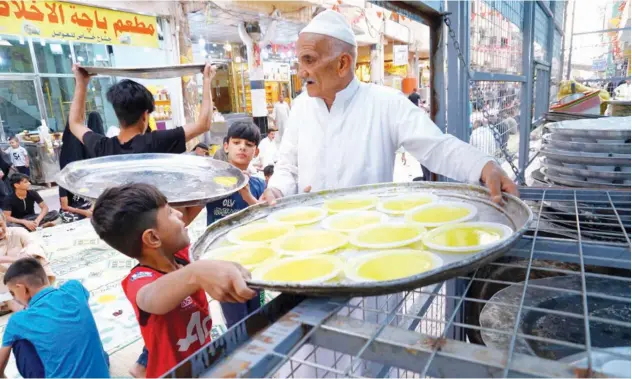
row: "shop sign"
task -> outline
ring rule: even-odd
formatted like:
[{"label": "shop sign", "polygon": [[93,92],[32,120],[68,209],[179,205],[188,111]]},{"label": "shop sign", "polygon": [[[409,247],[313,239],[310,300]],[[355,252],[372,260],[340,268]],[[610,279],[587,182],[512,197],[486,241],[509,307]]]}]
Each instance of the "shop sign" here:
[{"label": "shop sign", "polygon": [[607,66],[607,62],[605,58],[599,58],[597,59],[593,59],[592,66],[592,70],[595,71],[605,71]]},{"label": "shop sign", "polygon": [[136,14],[57,1],[0,1],[0,34],[18,35],[49,39],[78,41],[84,43],[98,43],[116,45],[127,45],[158,48],[158,41],[156,17]]},{"label": "shop sign", "polygon": [[408,63],[408,45],[393,45],[393,65],[396,66],[407,65]]},{"label": "shop sign", "polygon": [[396,66],[391,62],[385,62],[384,65],[384,71],[389,74],[392,75],[400,76],[405,77],[407,74],[408,65],[402,65]]}]

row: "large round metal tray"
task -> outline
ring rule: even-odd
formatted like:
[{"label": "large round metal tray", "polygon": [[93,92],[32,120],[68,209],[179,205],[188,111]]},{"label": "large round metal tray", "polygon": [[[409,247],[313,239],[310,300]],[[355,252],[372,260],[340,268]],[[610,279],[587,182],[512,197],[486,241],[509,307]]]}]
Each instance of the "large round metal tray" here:
[{"label": "large round metal tray", "polygon": [[[529,289],[524,293],[524,283],[516,283],[496,293],[484,307],[479,317],[481,326],[487,328],[480,333],[485,345],[501,350],[508,348],[512,335],[493,332],[489,330],[512,331],[516,321],[518,306],[523,296],[523,306],[530,308],[522,310],[519,322],[520,332],[524,335],[548,338],[551,341],[561,341],[582,344],[585,338],[584,321],[580,318],[559,315],[551,312],[558,311],[581,315],[583,311],[581,299],[582,279],[580,274],[529,280]],[[630,328],[591,320],[590,325],[592,347],[605,348],[624,345],[630,341]],[[516,352],[558,360],[576,353],[578,349],[551,342],[544,342],[517,336],[515,343]],[[595,296],[588,301],[588,316],[592,317],[630,323],[630,304]],[[585,287],[592,293],[628,297],[630,292],[630,284],[621,280],[585,276]],[[560,287],[563,291],[554,291]],[[541,325],[549,326],[543,329]]]},{"label": "large round metal tray", "polygon": [[567,177],[565,177],[558,175],[553,171],[549,170],[545,167],[540,170],[550,182],[560,185],[573,187],[592,188],[617,189],[629,189],[631,185],[627,184],[617,184],[597,182],[590,180],[591,178],[584,180]]},{"label": "large round metal tray", "polygon": [[554,148],[562,150],[587,152],[625,154],[630,154],[631,144],[619,143],[599,143],[577,142],[569,141],[564,139],[564,136],[560,136],[556,134],[546,134],[542,136],[544,142]]},{"label": "large round metal tray", "polygon": [[556,134],[572,137],[583,137],[599,139],[616,139],[629,140],[632,134],[629,117],[621,117],[613,118],[609,117],[605,118],[592,120],[574,120],[548,124],[547,127]]},{"label": "large round metal tray", "polygon": [[544,164],[552,173],[558,172],[557,173],[565,175],[571,175],[579,177],[595,178],[614,181],[617,180],[625,181],[631,179],[631,173],[618,171],[598,171],[568,167],[564,166],[561,162],[557,162],[549,159],[545,159]]},{"label": "large round metal tray", "polygon": [[[478,210],[477,220],[501,223],[510,226],[515,233],[503,243],[475,254],[438,254],[444,261],[444,265],[436,269],[414,276],[392,281],[365,283],[344,282],[313,285],[274,283],[253,280],[247,281],[251,287],[291,293],[298,293],[319,296],[363,296],[378,295],[414,289],[464,274],[496,259],[509,250],[517,242],[527,229],[533,216],[529,206],[515,196],[505,195],[506,204],[501,208],[490,201],[489,192],[483,187],[463,184],[445,183],[413,182],[411,183],[389,183],[363,186],[298,195],[279,200],[276,206],[272,207],[262,204],[253,206],[213,223],[190,249],[190,257],[192,261],[201,259],[208,251],[225,243],[225,235],[231,230],[249,223],[265,219],[270,213],[278,210],[300,206],[321,206],[325,200],[350,195],[374,195],[382,198],[405,194],[418,193],[422,191],[431,192],[446,200],[461,201],[475,205]],[[344,256],[344,251],[337,254]]]},{"label": "large round metal tray", "polygon": [[[244,187],[247,183],[246,178],[240,170],[225,162],[215,160],[211,158],[192,155],[176,154],[130,154],[126,155],[109,156],[74,162],[66,166],[57,176],[56,181],[59,186],[79,196],[95,201],[106,188],[129,183],[143,183],[152,184],[162,191],[173,206],[183,206],[202,205],[212,201],[224,198]],[[218,177],[230,177],[236,180],[235,185],[225,186],[213,181]]]},{"label": "large round metal tray", "polygon": [[541,152],[544,156],[566,163],[592,165],[612,165],[631,166],[631,160],[630,155],[606,153],[588,153],[577,151],[560,150],[549,147],[544,147]]}]

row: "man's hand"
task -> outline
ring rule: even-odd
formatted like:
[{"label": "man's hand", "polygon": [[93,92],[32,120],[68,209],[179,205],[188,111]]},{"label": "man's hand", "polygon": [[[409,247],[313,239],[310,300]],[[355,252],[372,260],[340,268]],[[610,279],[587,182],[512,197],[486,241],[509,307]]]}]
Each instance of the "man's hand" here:
[{"label": "man's hand", "polygon": [[[276,205],[277,200],[283,197],[283,195],[280,190],[272,187],[268,187],[259,199],[261,203],[266,203],[271,206]],[[312,187],[309,185],[303,189],[303,193],[307,193],[311,192]]]},{"label": "man's hand", "polygon": [[519,193],[516,185],[505,173],[498,165],[496,162],[490,161],[483,168],[481,175],[481,180],[491,192],[492,201],[500,205],[504,204],[502,197],[502,191],[519,197]]},{"label": "man's hand", "polygon": [[90,79],[91,75],[88,74],[86,70],[82,68],[79,64],[74,64],[72,68],[72,70],[74,74],[76,82],[76,84],[80,85],[84,87],[87,87],[90,81]]},{"label": "man's hand", "polygon": [[271,206],[277,205],[276,204],[277,200],[283,197],[281,191],[277,189],[272,187],[268,187],[263,193],[261,197],[260,198],[260,202],[265,203],[266,203]]},{"label": "man's hand", "polygon": [[203,80],[211,80],[215,77],[216,73],[216,68],[215,66],[210,64],[206,64],[203,73]]},{"label": "man's hand", "polygon": [[23,220],[22,223],[27,229],[31,231],[35,231],[38,225],[33,221]]},{"label": "man's hand", "polygon": [[221,302],[232,302],[243,303],[251,299],[256,296],[256,292],[247,287],[245,280],[250,278],[250,272],[237,263],[225,261],[213,260],[200,260],[189,265],[194,269],[194,280],[214,299]]}]

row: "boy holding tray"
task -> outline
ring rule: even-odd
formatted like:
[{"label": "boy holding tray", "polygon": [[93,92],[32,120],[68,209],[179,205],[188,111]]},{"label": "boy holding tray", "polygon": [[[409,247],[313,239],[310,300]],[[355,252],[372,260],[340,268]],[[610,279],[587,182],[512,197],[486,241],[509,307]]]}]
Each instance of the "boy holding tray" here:
[{"label": "boy holding tray", "polygon": [[158,189],[151,185],[136,183],[107,189],[96,201],[91,222],[98,235],[109,245],[130,258],[137,259],[139,263],[122,282],[124,292],[134,308],[148,354],[146,377],[157,377],[164,374],[210,341],[212,323],[205,291],[218,301],[243,303],[253,298],[257,294],[246,286],[245,279],[249,277],[249,272],[239,265],[231,262],[207,260],[190,262],[188,256],[189,239],[181,212],[169,206],[165,197]]}]

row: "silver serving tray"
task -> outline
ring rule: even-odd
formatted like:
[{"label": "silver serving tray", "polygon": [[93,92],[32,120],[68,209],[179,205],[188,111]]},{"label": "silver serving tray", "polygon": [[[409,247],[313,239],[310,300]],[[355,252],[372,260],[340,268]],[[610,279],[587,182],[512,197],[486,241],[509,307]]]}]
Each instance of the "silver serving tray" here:
[{"label": "silver serving tray", "polygon": [[625,122],[624,117],[621,117],[621,126],[608,124],[603,123],[613,119],[608,117],[599,119],[589,120],[576,120],[564,121],[556,123],[547,124],[547,126],[553,133],[573,137],[582,137],[604,139],[620,139],[627,140],[631,138],[632,132],[629,119]]},{"label": "silver serving tray", "polygon": [[578,151],[572,151],[555,149],[548,146],[546,146],[541,150],[541,154],[549,158],[566,163],[592,165],[631,166],[631,160],[630,155],[607,153],[589,153]]},{"label": "silver serving tray", "polygon": [[629,155],[631,150],[631,144],[609,143],[598,143],[576,142],[564,140],[564,137],[557,134],[545,134],[543,137],[543,141],[554,148],[565,150],[586,152],[605,153],[625,154]]},{"label": "silver serving tray", "polygon": [[[96,158],[74,162],[66,166],[57,176],[56,182],[61,187],[79,196],[94,200],[107,188],[128,183],[143,183],[152,184],[162,191],[173,206],[183,206],[202,205],[212,201],[227,197],[244,187],[247,183],[246,177],[240,170],[228,163],[201,156],[181,154],[128,154]],[[236,184],[227,187],[215,182],[215,177],[230,177],[236,179]]]},{"label": "silver serving tray", "polygon": [[140,67],[118,67],[120,68],[105,67],[83,66],[81,67],[91,75],[115,76],[136,78],[149,79],[161,79],[188,76],[198,74],[203,72],[205,64],[182,64],[178,65],[160,66],[138,68]]},{"label": "silver serving tray", "polygon": [[584,180],[565,177],[559,175],[550,170],[544,167],[540,170],[550,182],[560,185],[573,187],[592,188],[617,189],[630,189],[630,184],[616,184],[608,183],[596,182],[589,180]]},{"label": "silver serving tray", "polygon": [[605,172],[586,169],[572,168],[563,166],[562,162],[558,162],[549,159],[545,159],[544,164],[550,172],[565,175],[570,175],[578,177],[594,178],[614,181],[617,180],[631,180],[631,173],[629,173],[618,171],[605,171]]},{"label": "silver serving tray", "polygon": [[[513,228],[514,234],[504,243],[474,254],[443,254],[435,252],[444,260],[444,265],[436,269],[406,278],[392,281],[359,283],[351,282],[331,283],[316,285],[306,285],[249,280],[247,284],[253,288],[266,289],[289,293],[297,293],[318,296],[370,296],[392,293],[421,287],[467,273],[496,259],[508,251],[521,237],[527,229],[533,217],[530,207],[518,198],[510,195],[505,195],[506,206],[500,208],[489,200],[489,191],[483,187],[464,184],[419,182],[386,183],[310,193],[280,199],[276,206],[271,207],[264,204],[257,204],[218,221],[209,226],[205,232],[190,249],[190,259],[194,261],[200,259],[213,248],[221,246],[225,241],[225,236],[230,230],[265,218],[274,211],[299,206],[321,206],[325,200],[350,195],[374,195],[382,198],[405,194],[417,193],[424,191],[434,193],[442,199],[461,201],[475,205],[478,210],[477,220],[502,223]],[[344,256],[344,251],[337,254]]]}]

